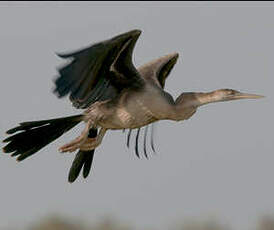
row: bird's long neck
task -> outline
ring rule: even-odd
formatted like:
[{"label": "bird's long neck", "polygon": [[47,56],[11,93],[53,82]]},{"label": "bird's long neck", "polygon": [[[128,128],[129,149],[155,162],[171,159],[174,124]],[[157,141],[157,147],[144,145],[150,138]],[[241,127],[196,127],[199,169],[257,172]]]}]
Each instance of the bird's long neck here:
[{"label": "bird's long neck", "polygon": [[174,120],[184,120],[189,118],[194,114],[198,107],[212,102],[216,102],[220,100],[217,100],[219,99],[214,97],[214,92],[204,93],[197,93],[192,92],[188,93],[183,93],[176,99],[175,104],[175,109]]},{"label": "bird's long neck", "polygon": [[201,106],[210,103],[229,101],[243,99],[256,99],[263,98],[263,96],[254,94],[243,93],[235,90],[229,89],[220,89],[211,92],[203,93],[183,93],[176,99],[174,107],[174,112],[172,112],[172,118],[170,119],[177,120],[183,120],[187,119],[193,115],[199,106]]},{"label": "bird's long neck", "polygon": [[181,107],[190,107],[194,106],[197,107],[210,103],[219,101],[219,98],[215,98],[214,91],[212,92],[203,93],[201,92],[195,92],[183,93],[176,99],[175,104]]}]

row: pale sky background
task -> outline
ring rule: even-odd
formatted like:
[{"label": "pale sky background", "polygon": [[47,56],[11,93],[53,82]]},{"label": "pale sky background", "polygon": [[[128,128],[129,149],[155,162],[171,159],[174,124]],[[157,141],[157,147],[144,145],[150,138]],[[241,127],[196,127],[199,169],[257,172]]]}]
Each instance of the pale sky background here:
[{"label": "pale sky background", "polygon": [[59,154],[57,148],[76,136],[80,130],[76,128],[30,158],[20,163],[8,155],[0,154],[0,229],[9,226],[26,226],[52,213],[56,213],[90,222],[107,215],[112,216],[141,228],[164,229],[172,223],[194,218],[215,218],[237,230],[251,230],[260,215],[274,214],[274,139],[273,135],[274,97],[274,3],[184,3],[176,2],[156,3],[115,3],[111,2],[95,3],[10,3],[0,2],[0,96],[1,112],[0,127],[1,139],[5,137],[5,131],[23,121],[54,118],[80,113],[76,109],[72,108],[68,98],[60,100],[51,92],[56,69],[63,61],[56,56],[55,52],[71,51],[133,29],[141,29],[143,32],[136,46],[134,54],[134,61],[137,66],[160,56],[173,52],[179,52],[180,58],[167,81],[166,88],[175,98],[183,91],[206,91],[222,88],[231,88],[248,92],[266,95],[264,100],[249,100],[214,104],[203,107],[188,121],[179,123],[164,121],[157,125],[155,142],[158,154],[153,156],[148,160],[135,158],[134,149],[128,150],[125,145],[125,135],[119,131],[112,131],[107,134],[102,144],[96,151],[92,173],[87,180],[79,179],[73,184],[67,183],[67,175],[75,154]]}]

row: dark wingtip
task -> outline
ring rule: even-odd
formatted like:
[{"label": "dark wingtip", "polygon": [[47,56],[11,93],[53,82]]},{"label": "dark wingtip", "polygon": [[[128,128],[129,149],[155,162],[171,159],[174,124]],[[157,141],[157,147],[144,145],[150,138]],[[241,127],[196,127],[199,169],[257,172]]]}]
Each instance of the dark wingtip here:
[{"label": "dark wingtip", "polygon": [[[6,131],[6,134],[12,134],[16,132],[18,128],[19,127],[15,127],[15,128],[10,129]],[[5,140],[4,139],[4,141],[5,141]]]},{"label": "dark wingtip", "polygon": [[149,158],[146,152],[144,152],[145,157],[148,161]]},{"label": "dark wingtip", "polygon": [[133,129],[129,129],[129,131],[127,137],[127,144],[126,142],[127,148],[129,148],[130,144],[130,138],[132,130]]},{"label": "dark wingtip", "polygon": [[151,145],[151,147],[154,153],[156,153],[153,142]]},{"label": "dark wingtip", "polygon": [[147,145],[146,147],[147,144],[146,143],[147,135],[149,126],[148,124],[145,128],[144,138],[143,145],[144,154],[146,158],[147,159],[148,159],[148,155],[146,149]]},{"label": "dark wingtip", "polygon": [[17,162],[20,162],[31,156],[33,153],[30,151],[28,151],[24,153],[17,152],[19,153],[15,152],[16,153],[12,154],[12,157],[14,155],[15,156],[19,154],[20,154],[16,159]]},{"label": "dark wingtip", "polygon": [[83,173],[82,174],[84,179],[86,179],[88,176],[90,172],[91,167],[92,166],[88,164],[87,166],[87,163],[85,163],[83,169]]},{"label": "dark wingtip", "polygon": [[154,135],[154,124],[152,124],[151,129],[150,144],[152,149],[155,154],[156,152],[154,146],[154,137],[153,139]]},{"label": "dark wingtip", "polygon": [[5,143],[9,141],[9,137],[5,138],[3,141],[2,139],[2,143]]},{"label": "dark wingtip", "polygon": [[133,30],[128,33],[132,34],[134,36],[140,36],[142,32],[141,30],[137,29],[135,30]]},{"label": "dark wingtip", "polygon": [[75,180],[72,180],[68,179],[68,181],[71,185]]},{"label": "dark wingtip", "polygon": [[135,153],[138,158],[140,158],[139,152],[138,145],[139,136],[141,128],[140,127],[137,131],[135,142]]},{"label": "dark wingtip", "polygon": [[54,93],[57,97],[58,98],[60,99],[61,98],[65,96],[66,95],[61,94],[57,89],[57,88],[53,90],[53,95]]},{"label": "dark wingtip", "polygon": [[23,154],[19,156],[16,158],[17,163],[18,162],[24,161],[23,160],[27,157],[23,157],[22,158]]},{"label": "dark wingtip", "polygon": [[68,176],[68,182],[71,183],[75,182],[75,181],[77,178],[79,174],[80,173],[77,174],[70,172]]},{"label": "dark wingtip", "polygon": [[121,34],[116,37],[134,37],[141,36],[139,35],[143,32],[141,30],[137,29],[133,30],[131,30],[122,34]]},{"label": "dark wingtip", "polygon": [[85,180],[88,176],[91,170],[93,159],[95,150],[91,150],[91,151],[86,152],[86,156],[84,165],[83,170],[83,177]]},{"label": "dark wingtip", "polygon": [[2,139],[2,143],[6,143],[9,142],[10,137],[5,138],[3,141]]},{"label": "dark wingtip", "polygon": [[55,56],[56,55],[61,58],[66,58],[71,57],[71,54],[70,53],[68,54],[63,53],[55,52]]},{"label": "dark wingtip", "polygon": [[68,182],[72,184],[74,181],[75,183],[75,181],[77,177],[74,177],[69,175],[68,180]]},{"label": "dark wingtip", "polygon": [[61,56],[63,55],[58,52],[54,52],[56,56],[61,57],[63,57]]},{"label": "dark wingtip", "polygon": [[6,146],[2,148],[2,151],[5,153],[10,153],[14,151],[14,149],[13,148],[9,148],[9,144],[7,145]]},{"label": "dark wingtip", "polygon": [[87,170],[83,170],[83,178],[86,179],[88,177],[90,170],[91,169]]},{"label": "dark wingtip", "polygon": [[86,179],[88,177],[89,173],[88,171],[87,173],[83,171],[83,178]]},{"label": "dark wingtip", "polygon": [[78,151],[78,152],[75,157],[72,163],[72,165],[69,171],[68,180],[68,182],[73,183],[78,177],[83,166],[84,162],[84,155],[82,151]]}]

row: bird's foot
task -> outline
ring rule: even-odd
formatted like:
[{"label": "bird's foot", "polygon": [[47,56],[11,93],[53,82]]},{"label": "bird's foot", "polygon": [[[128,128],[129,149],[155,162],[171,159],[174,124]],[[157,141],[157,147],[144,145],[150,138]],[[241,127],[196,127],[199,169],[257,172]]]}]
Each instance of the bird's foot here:
[{"label": "bird's foot", "polygon": [[72,152],[77,150],[78,149],[82,150],[83,151],[89,151],[95,149],[99,144],[97,138],[88,138],[83,142],[79,139],[78,139],[79,137],[74,140],[74,141],[67,144],[59,148],[59,151],[62,152]]},{"label": "bird's foot", "polygon": [[87,138],[85,142],[80,146],[80,150],[85,151],[89,151],[95,149],[99,144],[98,139],[96,138]]},{"label": "bird's foot", "polygon": [[86,138],[86,137],[81,135],[81,136],[78,137],[72,141],[67,144],[64,145],[59,148],[59,151],[63,153],[66,152],[71,152],[75,151],[85,142]]},{"label": "bird's foot", "polygon": [[103,129],[100,129],[99,133],[96,137],[92,138],[87,138],[84,143],[80,146],[80,150],[85,151],[89,151],[94,149],[98,147],[101,143],[104,136],[106,132],[106,129],[102,128]]},{"label": "bird's foot", "polygon": [[79,137],[78,137],[67,144],[64,145],[59,148],[59,151],[63,153],[66,152],[71,152],[75,151],[80,148],[82,144],[86,141],[88,136],[89,130],[90,129],[92,125],[92,120],[88,121],[86,126],[85,128]]}]

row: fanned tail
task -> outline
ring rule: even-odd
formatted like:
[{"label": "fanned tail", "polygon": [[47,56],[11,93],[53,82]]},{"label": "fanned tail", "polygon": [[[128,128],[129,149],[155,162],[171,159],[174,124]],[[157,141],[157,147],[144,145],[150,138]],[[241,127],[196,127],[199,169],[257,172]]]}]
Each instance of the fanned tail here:
[{"label": "fanned tail", "polygon": [[64,117],[55,119],[36,121],[26,122],[20,123],[20,125],[7,131],[6,134],[15,134],[9,137],[2,141],[5,142],[10,142],[2,149],[6,153],[12,153],[11,156],[17,156],[17,161],[21,161],[32,155],[37,152],[44,147],[55,140],[63,134],[68,131],[82,121],[82,115],[74,115],[76,116]]}]

